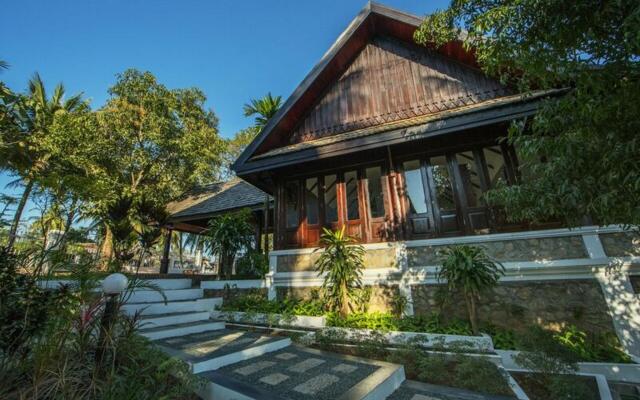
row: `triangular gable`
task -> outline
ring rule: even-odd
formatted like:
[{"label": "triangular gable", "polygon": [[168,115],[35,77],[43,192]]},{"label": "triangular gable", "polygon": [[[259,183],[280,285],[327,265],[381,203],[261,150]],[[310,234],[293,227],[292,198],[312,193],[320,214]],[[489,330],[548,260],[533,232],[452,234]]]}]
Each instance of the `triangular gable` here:
[{"label": "triangular gable", "polygon": [[[422,21],[419,17],[373,3],[368,3],[337,40],[286,101],[276,115],[272,117],[257,137],[245,150],[235,162],[233,168],[240,176],[246,170],[252,157],[289,144],[297,137],[302,139],[306,134],[298,134],[301,123],[318,104],[318,101],[345,72],[353,63],[356,58],[375,37],[392,37],[406,43],[413,43],[413,34]],[[439,53],[468,66],[477,67],[474,55],[464,49],[461,42],[454,41],[438,49]],[[484,84],[480,87],[492,87]],[[456,68],[450,67],[450,71]]]},{"label": "triangular gable", "polygon": [[294,144],[367,127],[471,105],[508,94],[504,87],[478,70],[450,59],[434,51],[387,37],[375,37],[365,47],[347,69],[299,124],[290,136],[289,144]]}]

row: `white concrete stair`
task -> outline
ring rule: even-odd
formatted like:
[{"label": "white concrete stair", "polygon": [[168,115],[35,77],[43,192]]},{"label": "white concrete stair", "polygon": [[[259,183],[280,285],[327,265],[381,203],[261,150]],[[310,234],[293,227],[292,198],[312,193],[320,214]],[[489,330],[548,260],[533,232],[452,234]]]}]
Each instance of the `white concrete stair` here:
[{"label": "white concrete stair", "polygon": [[164,290],[161,292],[153,290],[137,290],[132,293],[127,302],[130,304],[135,303],[142,303],[163,302],[166,297],[166,301],[193,300],[199,299],[203,297],[204,293],[203,289],[197,288],[191,288],[187,289],[176,289]]},{"label": "white concrete stair", "polygon": [[138,303],[126,304],[122,306],[122,311],[128,315],[132,315],[136,313],[139,309],[142,315],[151,315],[166,314],[180,312],[200,312],[205,311],[210,312],[214,310],[217,305],[221,305],[222,302],[222,298],[207,298],[203,299],[175,301],[166,303],[162,302],[156,303]]},{"label": "white concrete stair", "polygon": [[139,330],[139,334],[151,340],[156,340],[168,338],[179,337],[199,333],[220,330],[225,328],[225,324],[222,322],[206,320],[207,321],[200,321],[177,324]]},{"label": "white concrete stair", "polygon": [[207,321],[210,317],[210,313],[207,311],[198,311],[194,312],[178,312],[166,314],[156,314],[143,316],[140,321],[140,328],[143,329],[155,328],[164,326],[180,324],[201,321]]}]

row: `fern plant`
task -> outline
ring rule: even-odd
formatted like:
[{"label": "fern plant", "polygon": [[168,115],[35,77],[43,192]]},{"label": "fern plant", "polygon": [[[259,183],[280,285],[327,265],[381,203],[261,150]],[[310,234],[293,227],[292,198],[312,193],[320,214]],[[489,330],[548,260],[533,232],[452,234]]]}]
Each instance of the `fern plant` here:
[{"label": "fern plant", "polygon": [[477,313],[477,302],[482,292],[490,289],[496,285],[499,279],[504,273],[504,266],[488,256],[483,248],[475,246],[461,245],[448,247],[439,252],[442,265],[438,273],[438,280],[445,280],[450,293],[458,290],[462,292],[468,313],[473,333],[477,335],[479,333]]},{"label": "fern plant", "polygon": [[315,264],[316,271],[321,275],[326,273],[322,287],[324,291],[328,308],[339,313],[343,317],[348,315],[355,292],[362,287],[361,277],[364,266],[364,247],[355,243],[355,239],[345,234],[345,226],[340,230],[335,232],[324,228],[321,237],[321,242],[324,247],[320,249],[321,253]]}]

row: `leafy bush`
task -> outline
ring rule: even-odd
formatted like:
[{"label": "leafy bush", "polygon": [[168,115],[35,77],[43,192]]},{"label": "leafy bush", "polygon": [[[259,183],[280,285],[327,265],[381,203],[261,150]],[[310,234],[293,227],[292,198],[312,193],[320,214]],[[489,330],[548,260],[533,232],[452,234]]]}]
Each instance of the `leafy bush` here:
[{"label": "leafy bush", "polygon": [[232,267],[236,253],[242,249],[249,247],[254,230],[250,222],[251,216],[251,211],[245,208],[233,213],[226,213],[215,217],[210,220],[206,231],[205,242],[206,248],[213,254],[217,255],[220,262],[220,275],[223,279],[227,279],[231,277]]},{"label": "leafy bush", "polygon": [[[549,335],[562,347],[569,350],[574,353],[579,361],[586,362],[603,362],[626,363],[632,362],[630,357],[624,352],[616,335],[612,332],[602,333],[588,332],[580,330],[576,326],[570,325],[558,332],[549,332]],[[488,326],[482,329],[491,336],[494,344],[494,348],[506,350],[522,350],[526,348],[521,343],[515,331],[493,326]],[[540,329],[535,327],[531,327],[528,329]]]},{"label": "leafy bush", "polygon": [[258,313],[286,314],[291,315],[321,316],[325,314],[324,304],[318,295],[312,294],[311,300],[301,300],[288,297],[282,300],[268,300],[265,294],[261,291],[257,289],[251,289],[241,295],[237,289],[226,287],[225,292],[223,296],[224,300],[221,309],[223,311],[236,311]]},{"label": "leafy bush", "polygon": [[622,349],[618,338],[613,332],[601,333],[589,333],[580,330],[575,326],[572,325],[565,328],[561,331],[553,335],[554,339],[560,344],[575,353],[580,361],[595,362],[606,362],[627,363],[632,362],[630,358]]},{"label": "leafy bush", "polygon": [[236,276],[239,278],[254,278],[263,279],[269,271],[269,264],[267,255],[258,251],[250,250],[236,261]]},{"label": "leafy bush", "polygon": [[416,332],[435,333],[465,335],[473,335],[470,326],[465,321],[455,321],[445,324],[443,324],[438,314],[432,314],[428,316],[407,316],[400,318],[391,313],[373,312],[371,313],[352,313],[345,317],[341,317],[337,314],[333,313],[327,315],[327,325],[332,326],[348,328],[367,329],[386,331],[395,331]]}]

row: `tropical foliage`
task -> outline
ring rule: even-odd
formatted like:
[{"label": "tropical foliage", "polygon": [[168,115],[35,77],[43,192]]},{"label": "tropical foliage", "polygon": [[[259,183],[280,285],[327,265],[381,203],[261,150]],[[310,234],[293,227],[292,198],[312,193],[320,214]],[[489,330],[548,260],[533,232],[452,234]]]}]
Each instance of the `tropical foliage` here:
[{"label": "tropical foliage", "polygon": [[356,243],[355,239],[345,234],[345,226],[335,232],[323,227],[321,238],[322,248],[317,250],[321,252],[315,263],[315,268],[319,275],[325,274],[322,286],[329,309],[336,311],[342,316],[346,316],[353,307],[354,295],[355,290],[360,289],[362,285],[361,278],[364,267],[364,248]]},{"label": "tropical foliage", "polygon": [[517,185],[501,188],[489,195],[490,202],[506,207],[506,215],[513,220],[545,221],[552,218],[575,226],[583,223],[585,216],[590,216],[599,224],[640,224],[640,211],[636,199],[640,198],[640,164],[636,161],[640,149],[640,121],[637,117],[640,112],[640,4],[634,0],[607,2],[592,0],[569,2],[526,0],[517,2],[484,0],[453,0],[448,8],[427,17],[414,35],[417,42],[437,48],[452,40],[462,40],[467,48],[472,48],[483,70],[519,91],[526,93],[535,90],[566,88],[562,95],[548,98],[533,118],[516,122],[508,135],[520,155],[522,179]]},{"label": "tropical foliage", "polygon": [[[19,273],[42,254],[17,255],[1,247],[0,252],[0,318],[3,322],[0,327],[0,374],[3,380],[0,390],[0,398],[59,399],[190,398],[197,381],[188,371],[188,367],[164,355],[143,338],[135,334],[140,322],[138,315],[127,316],[119,312],[120,307],[134,289],[145,284],[133,277],[128,290],[116,301],[116,321],[106,333],[104,344],[99,338],[101,314],[106,300],[94,289],[99,285],[94,276],[95,259],[83,264],[74,270],[72,275],[75,285],[43,290],[36,282],[44,277],[40,268],[29,274]],[[101,360],[98,349],[105,349]]]},{"label": "tropical foliage", "polygon": [[505,272],[502,264],[489,258],[484,249],[476,246],[461,245],[448,247],[439,252],[442,265],[438,273],[438,280],[445,281],[449,291],[453,293],[457,291],[462,292],[467,309],[473,333],[477,335],[479,331],[477,312],[477,302],[481,294],[496,285],[500,277]]},{"label": "tropical foliage", "polygon": [[261,130],[276,113],[282,105],[282,100],[281,96],[274,96],[270,93],[266,93],[268,94],[259,99],[252,99],[249,103],[244,105],[243,110],[246,117],[255,116],[255,126]]},{"label": "tropical foliage", "polygon": [[227,279],[231,277],[234,261],[237,253],[242,250],[246,250],[250,248],[254,231],[251,222],[251,212],[248,208],[235,212],[222,214],[211,219],[205,232],[206,238],[206,242],[205,246],[210,253],[216,255],[218,259],[220,267],[220,278]]},{"label": "tropical foliage", "polygon": [[71,114],[86,109],[87,105],[83,102],[80,93],[65,100],[65,87],[59,83],[54,89],[52,95],[48,96],[44,83],[39,75],[35,74],[28,84],[28,93],[18,95],[8,94],[3,95],[3,107],[2,140],[3,144],[0,148],[0,170],[5,170],[18,176],[24,187],[23,192],[15,210],[13,220],[9,234],[8,247],[13,248],[18,228],[24,209],[35,185],[42,185],[46,186],[64,181],[69,182],[65,175],[69,172],[65,167],[64,158],[53,154],[49,149],[49,144],[55,140],[56,133],[52,129],[56,118],[63,114]]}]

